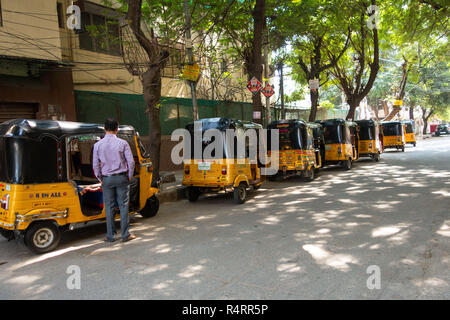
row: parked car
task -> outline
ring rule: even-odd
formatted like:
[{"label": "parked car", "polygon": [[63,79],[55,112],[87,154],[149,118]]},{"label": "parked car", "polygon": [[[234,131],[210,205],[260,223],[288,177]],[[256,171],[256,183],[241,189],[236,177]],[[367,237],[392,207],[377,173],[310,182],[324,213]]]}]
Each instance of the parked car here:
[{"label": "parked car", "polygon": [[440,136],[442,134],[450,134],[450,125],[448,124],[440,124],[442,125],[438,125],[435,132],[435,136]]}]

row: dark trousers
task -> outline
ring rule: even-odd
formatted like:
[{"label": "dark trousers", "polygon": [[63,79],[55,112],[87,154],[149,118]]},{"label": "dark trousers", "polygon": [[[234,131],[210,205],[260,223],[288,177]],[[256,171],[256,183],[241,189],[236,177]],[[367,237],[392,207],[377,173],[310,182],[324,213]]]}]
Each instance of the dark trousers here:
[{"label": "dark trousers", "polygon": [[124,175],[104,177],[102,183],[103,197],[105,209],[107,225],[107,241],[114,241],[115,228],[114,219],[114,211],[116,200],[120,210],[121,232],[122,241],[126,239],[130,236],[129,229],[129,196],[130,190],[128,177]]}]

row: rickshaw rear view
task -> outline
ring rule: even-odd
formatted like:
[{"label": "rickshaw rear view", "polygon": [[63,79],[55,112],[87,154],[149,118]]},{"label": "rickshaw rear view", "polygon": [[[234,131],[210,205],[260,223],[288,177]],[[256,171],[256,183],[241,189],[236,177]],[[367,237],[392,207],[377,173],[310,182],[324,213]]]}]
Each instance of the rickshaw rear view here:
[{"label": "rickshaw rear view", "polygon": [[360,157],[369,157],[378,162],[380,159],[380,155],[382,152],[382,133],[378,122],[371,120],[360,120],[356,121],[359,127],[359,151]]},{"label": "rickshaw rear view", "polygon": [[382,122],[383,140],[383,148],[386,149],[390,148],[394,148],[403,152],[405,151],[405,143],[406,145],[405,136],[405,125],[400,121],[390,121],[386,122]]},{"label": "rickshaw rear view", "polygon": [[268,176],[269,180],[275,180],[278,178],[285,178],[291,175],[299,175],[304,177],[308,181],[314,180],[317,171],[321,166],[321,158],[319,149],[315,148],[313,130],[321,127],[316,124],[309,124],[302,120],[280,120],[269,123],[268,130],[278,130],[279,134],[279,150],[273,150],[269,144],[269,156],[276,156],[278,160],[279,171],[276,175]]},{"label": "rickshaw rear view", "polygon": [[328,120],[319,120],[315,122],[321,124],[323,136],[323,165],[340,165],[347,170],[351,170],[353,162],[359,159],[359,138],[358,127],[356,123],[351,121],[347,121],[343,119],[330,119]]},{"label": "rickshaw rear view", "polygon": [[[187,197],[190,202],[196,202],[202,193],[233,192],[234,203],[241,204],[246,201],[248,188],[258,189],[265,179],[260,170],[261,164],[258,160],[251,157],[250,149],[255,148],[257,154],[266,154],[266,148],[264,143],[260,141],[259,130],[262,130],[262,126],[252,122],[222,118],[208,118],[195,121],[187,125],[186,128],[192,138],[190,158],[184,160],[184,174],[182,184],[187,187]],[[242,154],[239,155],[237,137],[244,137],[243,143]],[[256,140],[252,141],[245,138],[246,133],[253,132]],[[211,132],[216,133],[218,136],[209,136]],[[198,154],[194,151],[198,145]],[[262,147],[262,151],[257,150]]]}]

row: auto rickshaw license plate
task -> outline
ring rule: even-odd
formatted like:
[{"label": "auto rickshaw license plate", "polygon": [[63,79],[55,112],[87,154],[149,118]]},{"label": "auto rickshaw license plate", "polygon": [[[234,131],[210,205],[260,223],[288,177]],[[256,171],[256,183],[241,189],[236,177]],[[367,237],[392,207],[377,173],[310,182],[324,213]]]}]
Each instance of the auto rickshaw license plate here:
[{"label": "auto rickshaw license plate", "polygon": [[198,165],[198,170],[203,171],[207,171],[211,169],[211,163],[209,162],[199,162]]}]

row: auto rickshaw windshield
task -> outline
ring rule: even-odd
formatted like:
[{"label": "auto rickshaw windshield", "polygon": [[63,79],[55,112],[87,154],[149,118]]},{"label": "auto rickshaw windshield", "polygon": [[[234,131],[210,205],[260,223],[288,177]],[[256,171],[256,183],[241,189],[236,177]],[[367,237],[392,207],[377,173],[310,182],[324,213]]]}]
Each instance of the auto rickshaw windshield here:
[{"label": "auto rickshaw windshield", "polygon": [[383,127],[383,132],[384,136],[400,136],[402,135],[401,130],[401,124],[392,123],[390,124],[384,124]]},{"label": "auto rickshaw windshield", "polygon": [[414,133],[413,127],[411,123],[407,123],[406,126],[406,133]]},{"label": "auto rickshaw windshield", "polygon": [[373,126],[361,126],[359,132],[360,140],[375,140],[376,135],[375,132],[375,127]]},{"label": "auto rickshaw windshield", "polygon": [[325,144],[337,144],[342,143],[343,139],[343,136],[342,125],[335,125],[331,126],[325,126],[324,129],[324,136]]}]

